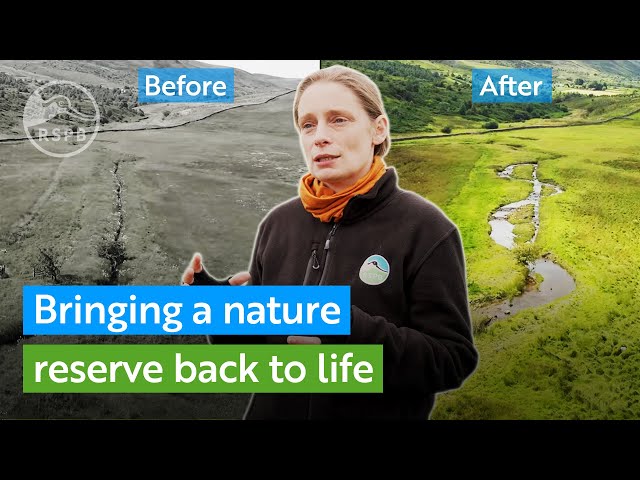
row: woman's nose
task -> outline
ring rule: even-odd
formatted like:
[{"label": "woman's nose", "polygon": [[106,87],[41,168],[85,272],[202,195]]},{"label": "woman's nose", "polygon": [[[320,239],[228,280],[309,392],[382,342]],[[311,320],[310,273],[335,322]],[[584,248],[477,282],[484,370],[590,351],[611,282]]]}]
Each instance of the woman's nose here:
[{"label": "woman's nose", "polygon": [[330,143],[331,141],[327,126],[322,123],[319,123],[316,128],[314,139],[314,144],[319,145]]}]

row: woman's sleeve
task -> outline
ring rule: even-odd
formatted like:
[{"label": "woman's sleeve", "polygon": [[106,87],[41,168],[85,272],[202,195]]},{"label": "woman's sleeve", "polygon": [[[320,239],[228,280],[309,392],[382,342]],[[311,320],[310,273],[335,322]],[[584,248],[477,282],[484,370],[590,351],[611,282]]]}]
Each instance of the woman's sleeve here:
[{"label": "woman's sleeve", "polygon": [[264,221],[260,223],[256,236],[249,267],[249,272],[251,276],[250,285],[262,285],[262,279],[263,261],[262,259],[265,241],[264,234],[265,225],[264,227]]},{"label": "woman's sleeve", "polygon": [[[261,223],[257,232],[249,267],[249,271],[251,278],[249,285],[261,285],[262,279],[262,266],[261,253],[263,229],[263,224]],[[207,335],[207,342],[211,344],[264,344],[266,340],[264,335],[230,335],[226,336],[220,335]],[[241,285],[233,288],[243,288]]]},{"label": "woman's sleeve", "polygon": [[430,394],[456,388],[474,371],[478,362],[478,354],[473,342],[467,290],[464,254],[458,229],[454,228],[429,252],[419,261],[417,271],[409,282],[408,300],[409,308],[405,326],[399,327],[380,316],[371,315],[354,304],[351,310],[352,318],[351,333],[347,343],[370,344],[383,344],[384,366],[384,387]]}]

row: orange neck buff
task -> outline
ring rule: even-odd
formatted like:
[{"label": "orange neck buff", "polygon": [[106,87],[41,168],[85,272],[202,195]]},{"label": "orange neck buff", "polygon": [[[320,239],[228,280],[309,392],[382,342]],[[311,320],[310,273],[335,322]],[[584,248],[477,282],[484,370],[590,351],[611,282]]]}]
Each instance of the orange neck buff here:
[{"label": "orange neck buff", "polygon": [[344,209],[351,198],[357,195],[363,194],[369,191],[384,174],[386,170],[386,165],[383,159],[378,156],[374,156],[371,168],[368,173],[349,188],[339,193],[335,192],[309,173],[302,177],[299,186],[299,194],[305,210],[323,222],[338,221],[342,218]]}]

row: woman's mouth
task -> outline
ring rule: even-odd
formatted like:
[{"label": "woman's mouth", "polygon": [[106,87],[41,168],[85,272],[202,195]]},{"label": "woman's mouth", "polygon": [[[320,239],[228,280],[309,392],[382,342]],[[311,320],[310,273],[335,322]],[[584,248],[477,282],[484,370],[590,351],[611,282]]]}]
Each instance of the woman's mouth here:
[{"label": "woman's mouth", "polygon": [[339,155],[321,154],[315,156],[313,160],[315,164],[320,165],[327,165],[329,164],[339,157]]}]

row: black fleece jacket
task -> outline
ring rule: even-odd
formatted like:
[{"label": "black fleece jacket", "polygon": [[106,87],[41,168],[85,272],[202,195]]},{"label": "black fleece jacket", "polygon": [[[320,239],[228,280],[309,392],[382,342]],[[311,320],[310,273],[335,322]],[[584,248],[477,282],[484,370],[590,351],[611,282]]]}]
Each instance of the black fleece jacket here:
[{"label": "black fleece jacket", "polygon": [[[345,207],[343,218],[337,223],[323,223],[305,210],[298,196],[274,208],[262,221],[257,232],[250,268],[253,285],[351,285],[351,335],[321,337],[324,343],[383,344],[383,394],[257,394],[247,414],[248,419],[394,418],[427,419],[433,409],[436,393],[459,387],[477,366],[478,355],[473,343],[468,302],[464,254],[458,229],[440,209],[417,194],[398,188],[395,169],[389,169],[369,192],[353,197]],[[214,343],[286,343],[286,336],[249,337],[214,337]],[[376,267],[382,273],[372,277],[360,272]]]}]

